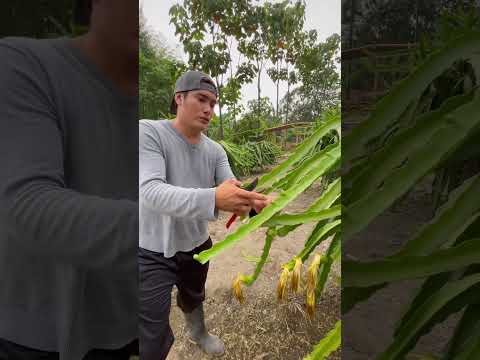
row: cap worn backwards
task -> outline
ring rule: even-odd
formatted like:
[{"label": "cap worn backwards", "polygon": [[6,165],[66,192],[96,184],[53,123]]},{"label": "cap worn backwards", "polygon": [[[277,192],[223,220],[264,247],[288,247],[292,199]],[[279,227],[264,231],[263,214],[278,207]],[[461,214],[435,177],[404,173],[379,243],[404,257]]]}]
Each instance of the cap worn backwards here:
[{"label": "cap worn backwards", "polygon": [[[192,70],[187,72],[177,79],[175,87],[175,94],[181,92],[185,92],[195,90],[206,90],[212,92],[215,96],[219,96],[218,95],[217,89],[212,79],[206,74],[202,72]],[[174,96],[171,104],[170,111],[172,114],[176,114],[177,107]]]}]

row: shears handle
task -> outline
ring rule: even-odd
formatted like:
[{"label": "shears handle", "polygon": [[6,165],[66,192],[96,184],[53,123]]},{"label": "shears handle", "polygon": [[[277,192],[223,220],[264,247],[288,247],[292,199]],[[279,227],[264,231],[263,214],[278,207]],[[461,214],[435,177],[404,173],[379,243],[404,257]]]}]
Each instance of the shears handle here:
[{"label": "shears handle", "polygon": [[[226,225],[227,230],[234,222],[238,216],[237,214],[233,214],[230,218],[226,224]],[[249,216],[250,218],[255,216],[258,215],[256,211],[253,209],[251,209],[249,213]]]},{"label": "shears handle", "polygon": [[226,224],[226,229],[230,229],[229,228],[234,222],[238,216],[237,214],[233,214],[229,219]]},{"label": "shears handle", "polygon": [[[252,182],[244,188],[245,190],[249,191],[253,191],[258,183],[259,177],[255,178],[253,182]],[[237,214],[233,214],[229,219],[226,224],[226,228],[228,229],[234,222],[238,216]],[[254,216],[258,214],[253,210],[252,210],[249,215],[251,216],[249,217]]]}]

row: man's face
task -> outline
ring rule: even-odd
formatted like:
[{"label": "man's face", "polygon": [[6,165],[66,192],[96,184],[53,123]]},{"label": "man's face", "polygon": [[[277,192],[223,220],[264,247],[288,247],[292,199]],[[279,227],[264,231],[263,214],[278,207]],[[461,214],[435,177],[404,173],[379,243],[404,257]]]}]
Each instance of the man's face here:
[{"label": "man's face", "polygon": [[137,58],[138,54],[139,28],[139,15],[138,0],[92,0],[92,9],[90,30],[98,37],[105,47],[112,50],[117,54],[121,54],[128,57]]},{"label": "man's face", "polygon": [[175,97],[177,104],[177,110],[178,118],[187,126],[193,129],[200,131],[206,130],[214,113],[214,108],[217,102],[216,97],[212,92],[205,90],[194,90],[189,92],[187,96],[178,93]]}]

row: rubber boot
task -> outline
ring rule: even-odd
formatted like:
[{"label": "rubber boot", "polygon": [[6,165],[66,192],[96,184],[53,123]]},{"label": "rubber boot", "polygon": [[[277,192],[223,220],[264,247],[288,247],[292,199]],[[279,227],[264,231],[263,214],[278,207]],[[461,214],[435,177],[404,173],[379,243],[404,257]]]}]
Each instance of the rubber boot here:
[{"label": "rubber boot", "polygon": [[224,345],[221,339],[214,335],[209,334],[205,327],[203,305],[201,305],[196,308],[190,313],[184,313],[185,318],[186,322],[186,326],[190,339],[194,342],[206,353],[210,355],[217,355],[219,356],[224,354]]}]

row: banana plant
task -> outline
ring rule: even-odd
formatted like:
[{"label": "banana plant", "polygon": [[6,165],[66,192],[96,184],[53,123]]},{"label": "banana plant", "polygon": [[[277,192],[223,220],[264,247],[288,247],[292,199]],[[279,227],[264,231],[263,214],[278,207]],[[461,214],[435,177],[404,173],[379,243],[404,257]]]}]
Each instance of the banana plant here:
[{"label": "banana plant", "polygon": [[[371,115],[345,138],[342,153],[344,163],[345,193],[343,197],[342,230],[343,242],[355,241],[352,236],[363,230],[378,216],[409,191],[425,176],[433,174],[457,157],[466,144],[472,144],[473,137],[480,130],[480,91],[477,77],[468,91],[446,98],[435,110],[425,105],[425,95],[436,80],[460,61],[468,63],[478,72],[479,66],[477,59],[480,49],[480,32],[470,31],[456,37],[430,53],[416,69],[379,102]],[[478,294],[480,287],[480,189],[480,174],[475,174],[450,191],[445,202],[438,208],[432,220],[426,224],[396,253],[380,260],[367,262],[349,260],[342,263],[342,313],[347,313],[357,304],[369,298],[388,284],[401,280],[424,279],[423,284],[411,300],[410,305],[398,321],[391,344],[376,358],[382,360],[402,360],[414,348],[420,337],[430,332],[434,326],[446,320],[450,315],[463,310],[464,315],[459,322],[442,359],[480,359],[480,301]],[[398,121],[406,125],[396,130],[373,151],[366,146]]]}]

